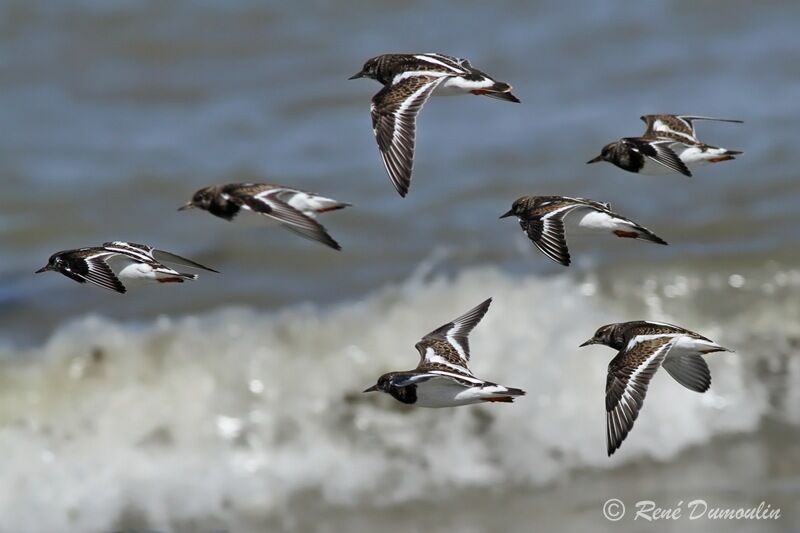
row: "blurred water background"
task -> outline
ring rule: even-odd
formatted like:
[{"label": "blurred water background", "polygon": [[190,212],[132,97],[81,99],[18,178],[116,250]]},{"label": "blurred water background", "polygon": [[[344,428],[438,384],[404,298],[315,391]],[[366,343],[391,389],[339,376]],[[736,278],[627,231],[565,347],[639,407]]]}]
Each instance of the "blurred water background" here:
[{"label": "blurred water background", "polygon": [[[764,500],[784,513],[778,522],[702,521],[648,524],[654,530],[792,531],[800,528],[800,209],[800,128],[800,5],[796,2],[454,2],[211,2],[3,0],[0,4],[0,243],[0,531],[106,531],[135,528],[165,531],[422,531],[641,530],[641,521],[607,522],[600,512],[606,498],[651,499],[668,506],[702,497],[715,506],[751,507]],[[421,113],[414,178],[408,198],[397,197],[379,161],[369,118],[369,99],[380,87],[375,81],[346,81],[369,56],[426,50],[466,57],[477,67],[513,85],[522,105],[469,97],[432,99]],[[737,351],[708,357],[714,379],[710,393],[696,396],[659,373],[633,432],[613,459],[605,458],[603,392],[610,349],[576,347],[604,323],[642,318],[665,320],[696,330]],[[382,372],[414,366],[418,337],[491,295],[495,304],[472,336],[473,370],[481,377],[529,390],[516,404],[441,410],[409,410],[384,396],[359,394]],[[746,151],[738,160],[698,169],[694,178],[636,176],[607,165],[584,165],[605,143],[644,131],[638,116],[661,111],[744,119],[744,125],[701,123],[698,134],[705,142]],[[235,181],[268,181],[303,188],[355,204],[321,219],[345,250],[338,253],[250,217],[228,223],[203,212],[176,212],[199,186]],[[198,260],[223,272],[178,286],[146,286],[122,296],[52,274],[32,275],[53,252],[114,239],[146,243]],[[565,194],[605,201],[670,242],[667,247],[606,237],[569,239],[574,263],[568,271],[536,252],[511,219],[496,219],[522,194]]]}]

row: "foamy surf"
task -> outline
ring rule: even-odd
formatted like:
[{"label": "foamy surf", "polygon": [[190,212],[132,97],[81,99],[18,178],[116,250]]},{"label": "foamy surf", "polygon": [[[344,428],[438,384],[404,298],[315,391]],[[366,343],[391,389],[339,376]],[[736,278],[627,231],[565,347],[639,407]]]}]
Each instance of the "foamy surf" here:
[{"label": "foamy surf", "polygon": [[[592,280],[577,281],[569,275],[518,278],[494,269],[477,268],[452,277],[418,278],[404,285],[384,288],[359,301],[322,309],[304,305],[271,314],[237,307],[179,319],[161,318],[144,325],[125,325],[91,315],[60,327],[42,347],[24,352],[5,351],[0,378],[0,453],[4,459],[0,504],[3,526],[14,532],[107,531],[126,517],[137,516],[146,526],[169,531],[173,523],[207,517],[229,526],[270,519],[307,494],[317,494],[328,505],[344,507],[385,505],[420,500],[424,491],[443,501],[462,490],[496,487],[539,487],[577,470],[614,468],[637,459],[669,460],[688,448],[724,434],[755,431],[764,415],[774,409],[764,384],[753,376],[758,344],[736,326],[722,327],[689,311],[698,304],[687,290],[666,305],[663,293],[680,281],[649,280],[625,296],[609,299]],[[631,309],[645,305],[652,319],[667,319],[693,328],[738,352],[708,357],[713,377],[711,391],[703,396],[683,389],[664,372],[657,373],[636,426],[618,454],[609,461],[604,449],[604,395],[606,365],[615,352],[599,347],[577,349],[603,323],[634,318]],[[471,336],[472,368],[481,377],[527,390],[529,394],[514,404],[431,410],[405,408],[386,396],[359,394],[383,372],[415,367],[418,356],[413,346],[423,334],[491,295],[496,302]],[[800,376],[799,365],[786,365],[795,384]],[[668,309],[684,310],[686,316],[669,316]],[[789,408],[787,418],[797,423],[797,411]]]}]

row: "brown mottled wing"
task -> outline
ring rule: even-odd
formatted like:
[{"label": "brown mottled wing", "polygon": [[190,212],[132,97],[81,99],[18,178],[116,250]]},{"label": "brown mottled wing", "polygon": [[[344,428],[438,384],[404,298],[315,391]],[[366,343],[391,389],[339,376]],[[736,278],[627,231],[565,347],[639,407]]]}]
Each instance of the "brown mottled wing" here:
[{"label": "brown mottled wing", "polygon": [[430,372],[431,371],[440,371],[462,375],[469,376],[473,375],[466,362],[460,356],[457,350],[448,341],[437,339],[423,339],[415,345],[420,354],[420,361],[416,369],[418,371]]},{"label": "brown mottled wing", "polygon": [[606,388],[607,434],[607,450],[609,457],[618,449],[632,428],[642,406],[650,380],[663,361],[674,341],[674,337],[666,335],[633,336],[627,346],[609,363]]},{"label": "brown mottled wing", "polygon": [[401,79],[396,83],[386,86],[373,97],[371,108],[373,128],[383,162],[391,181],[399,194],[403,197],[407,194],[411,179],[415,142],[416,118],[419,111],[435,89],[446,77],[427,76],[421,75]]},{"label": "brown mottled wing", "polygon": [[591,199],[585,198],[574,198],[573,200],[580,202],[597,210],[618,216],[618,214],[612,211],[610,203],[597,201]]},{"label": "brown mottled wing", "polygon": [[252,210],[276,220],[288,229],[306,238],[317,241],[337,250],[341,249],[340,245],[331,237],[322,225],[312,218],[291,206],[279,198],[280,188],[274,188],[253,196],[241,196],[241,202]]},{"label": "brown mottled wing", "polygon": [[463,315],[427,334],[415,345],[421,357],[418,369],[435,369],[459,372],[472,375],[467,366],[470,356],[468,335],[480,321],[487,312],[492,300],[489,298]]},{"label": "brown mottled wing", "polygon": [[654,335],[669,334],[679,334],[686,335],[705,340],[710,340],[696,333],[676,325],[662,322],[641,320],[639,321],[632,321],[625,323],[630,336]]},{"label": "brown mottled wing", "polygon": [[672,115],[643,115],[640,119],[646,123],[646,130],[643,137],[660,137],[665,135],[678,137],[688,141],[697,142],[695,136],[694,129],[690,121],[685,120],[680,117]]},{"label": "brown mottled wing", "polygon": [[645,115],[640,118],[646,123],[646,131],[644,136],[666,136],[678,139],[684,139],[698,143],[694,123],[697,120],[702,120],[735,123],[741,123],[744,121],[732,119],[725,119],[702,116],[680,115]]},{"label": "brown mottled wing", "polygon": [[467,74],[473,68],[467,59],[447,55],[439,53],[427,53],[423,55],[431,58],[442,64],[447,68],[451,70],[456,74]]}]

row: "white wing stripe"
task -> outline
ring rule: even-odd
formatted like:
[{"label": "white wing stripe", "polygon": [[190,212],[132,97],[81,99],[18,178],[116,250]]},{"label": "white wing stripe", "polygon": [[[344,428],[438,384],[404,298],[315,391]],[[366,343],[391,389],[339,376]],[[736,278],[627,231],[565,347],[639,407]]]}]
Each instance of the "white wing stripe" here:
[{"label": "white wing stripe", "polygon": [[452,76],[452,74],[444,72],[436,71],[407,71],[397,74],[392,80],[392,85],[395,85],[401,81],[410,78],[422,76],[429,77],[435,77],[439,78]]},{"label": "white wing stripe", "polygon": [[451,346],[453,346],[458,353],[462,360],[467,360],[467,355],[463,347],[454,337],[450,335],[450,331],[446,336],[446,340],[448,341]]},{"label": "white wing stripe", "polygon": [[656,132],[664,132],[673,134],[691,140],[696,140],[693,126],[689,123],[679,117],[675,117],[680,119],[687,127],[692,133],[688,133],[671,129],[668,124],[665,123],[660,120],[655,120],[653,123],[652,130]]},{"label": "white wing stripe", "polygon": [[452,373],[444,371],[436,370],[428,371],[428,374],[433,374],[460,379],[471,382],[477,384],[481,384],[485,383],[484,381],[474,377],[475,376],[460,374],[462,373]]},{"label": "white wing stripe", "polygon": [[464,366],[456,364],[436,354],[432,347],[428,347],[425,354],[425,361],[432,364],[439,364],[451,368],[457,372],[462,373],[467,375],[471,375],[471,372]]},{"label": "white wing stripe", "polygon": [[151,253],[149,253],[137,248],[126,246],[128,244],[118,241],[105,246],[104,249],[109,252],[127,256],[145,263],[155,262],[155,260]]},{"label": "white wing stripe", "polygon": [[566,206],[558,208],[546,214],[541,216],[541,219],[543,222],[549,218],[557,214],[574,208],[578,206],[572,204]]},{"label": "white wing stripe", "polygon": [[[409,135],[408,126],[404,123],[405,113],[411,105],[416,99],[427,91],[431,83],[438,83],[438,79],[434,81],[424,85],[419,88],[400,104],[394,114],[395,118],[395,128],[394,126],[392,145],[404,134],[408,131]],[[408,143],[408,138],[404,140]]]},{"label": "white wing stripe", "polygon": [[260,200],[265,201],[271,196],[277,195],[280,193],[298,193],[298,191],[290,189],[282,188],[278,188],[274,189],[269,189],[256,194],[252,197]]},{"label": "white wing stripe", "polygon": [[625,349],[626,353],[630,351],[639,343],[651,340],[665,337],[672,338],[682,335],[679,333],[660,333],[662,334],[642,335],[638,335],[632,338],[629,342]]},{"label": "white wing stripe", "polygon": [[[620,399],[620,403],[624,399],[626,403],[631,402],[635,405],[635,400],[631,391],[638,385],[637,378],[652,362],[660,357],[662,353],[668,352],[674,344],[674,340],[666,343],[656,350],[635,369],[628,379],[623,393]],[[652,338],[661,337],[661,335],[656,335],[654,336],[641,336]],[[628,350],[637,343],[632,342],[627,349]]]},{"label": "white wing stripe", "polygon": [[444,62],[429,55],[416,55],[415,58],[433,64],[444,67],[456,73],[465,73],[465,70],[450,64]]}]

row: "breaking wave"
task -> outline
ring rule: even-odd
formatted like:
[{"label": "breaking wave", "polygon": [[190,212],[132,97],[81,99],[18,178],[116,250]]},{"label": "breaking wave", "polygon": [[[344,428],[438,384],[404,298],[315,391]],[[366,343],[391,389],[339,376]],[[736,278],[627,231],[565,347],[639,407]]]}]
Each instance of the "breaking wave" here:
[{"label": "breaking wave", "polygon": [[[502,486],[539,487],[578,469],[610,469],[638,459],[668,460],[683,450],[723,434],[754,432],[768,412],[800,425],[800,412],[787,384],[800,380],[798,360],[787,357],[798,349],[798,272],[763,273],[759,279],[671,274],[627,276],[625,284],[595,278],[512,276],[495,269],[473,268],[452,277],[417,276],[407,283],[384,288],[357,301],[322,309],[305,304],[273,313],[230,307],[209,314],[130,325],[91,315],[61,326],[43,346],[29,350],[6,348],[0,357],[0,454],[4,459],[0,512],[9,531],[103,531],[136,512],[148,526],[167,529],[177,521],[210,515],[227,524],[279,515],[296,498],[312,493],[329,506],[381,505],[415,500],[423,490],[443,500],[459,489]],[[603,393],[606,367],[614,352],[604,347],[576,348],[603,323],[644,317],[675,321],[738,351],[708,357],[714,381],[708,394],[692,394],[661,373],[653,380],[642,415],[620,453],[610,460],[605,454]],[[490,311],[472,334],[473,369],[478,376],[527,390],[528,395],[512,405],[486,405],[437,410],[407,408],[385,395],[359,393],[385,371],[414,367],[418,358],[413,346],[421,336],[491,295],[495,299]],[[711,305],[727,311],[731,318],[724,326],[703,318],[703,307]]]}]

